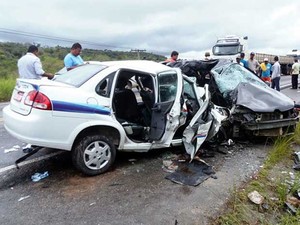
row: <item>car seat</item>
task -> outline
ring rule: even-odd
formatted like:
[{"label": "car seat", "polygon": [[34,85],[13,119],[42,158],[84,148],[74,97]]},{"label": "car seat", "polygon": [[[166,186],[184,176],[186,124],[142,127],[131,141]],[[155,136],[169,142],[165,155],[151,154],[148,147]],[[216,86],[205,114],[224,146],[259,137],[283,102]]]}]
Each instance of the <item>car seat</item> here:
[{"label": "car seat", "polygon": [[119,78],[116,85],[114,97],[113,101],[114,103],[117,120],[121,123],[125,130],[126,134],[130,137],[141,139],[144,137],[143,130],[144,132],[144,125],[143,118],[140,111],[139,110],[137,101],[134,92],[130,89],[126,89],[125,87],[127,84],[128,80],[124,78]]}]

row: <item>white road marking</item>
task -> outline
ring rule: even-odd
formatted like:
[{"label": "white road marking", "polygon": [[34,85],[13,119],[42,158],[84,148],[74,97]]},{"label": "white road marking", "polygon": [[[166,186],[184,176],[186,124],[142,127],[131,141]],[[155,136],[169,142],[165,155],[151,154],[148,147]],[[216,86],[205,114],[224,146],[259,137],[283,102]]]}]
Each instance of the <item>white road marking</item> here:
[{"label": "white road marking", "polygon": [[3,118],[0,118],[0,123],[3,122]]},{"label": "white road marking", "polygon": [[[41,156],[30,160],[24,161],[18,164],[19,167],[21,167],[25,165],[37,162],[43,160],[47,159],[60,154],[64,152],[62,151],[57,151],[59,152],[54,152],[47,155]],[[0,174],[4,172],[6,172],[15,168],[16,168],[16,165],[12,165],[8,166],[5,167],[1,168],[0,169]]]}]

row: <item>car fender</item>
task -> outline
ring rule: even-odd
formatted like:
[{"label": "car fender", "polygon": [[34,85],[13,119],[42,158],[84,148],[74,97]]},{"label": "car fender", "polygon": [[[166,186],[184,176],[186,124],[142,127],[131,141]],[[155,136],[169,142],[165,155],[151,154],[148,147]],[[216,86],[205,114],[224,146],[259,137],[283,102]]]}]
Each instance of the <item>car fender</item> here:
[{"label": "car fender", "polygon": [[[72,143],[72,145],[80,133],[85,130],[89,128],[96,127],[102,127],[100,126],[110,127],[117,130],[119,134],[119,143],[118,148],[123,148],[125,141],[126,134],[123,128],[119,123],[111,121],[101,121],[97,120],[99,121],[89,121],[81,124],[77,126],[69,136],[69,138],[68,143]],[[70,150],[72,147],[73,146],[70,146]]]}]

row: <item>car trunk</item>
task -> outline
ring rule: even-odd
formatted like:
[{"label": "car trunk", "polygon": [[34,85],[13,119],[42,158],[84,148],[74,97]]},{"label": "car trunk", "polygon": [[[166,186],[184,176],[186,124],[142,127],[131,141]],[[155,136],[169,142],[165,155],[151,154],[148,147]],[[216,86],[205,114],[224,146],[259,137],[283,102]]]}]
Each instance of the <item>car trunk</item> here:
[{"label": "car trunk", "polygon": [[38,92],[41,86],[69,86],[67,85],[49,80],[43,79],[39,80],[31,79],[17,79],[16,85],[13,91],[13,93],[10,102],[10,106],[11,110],[25,116],[29,115],[31,111],[33,103],[33,101],[29,101],[29,97],[31,93],[36,92]]}]

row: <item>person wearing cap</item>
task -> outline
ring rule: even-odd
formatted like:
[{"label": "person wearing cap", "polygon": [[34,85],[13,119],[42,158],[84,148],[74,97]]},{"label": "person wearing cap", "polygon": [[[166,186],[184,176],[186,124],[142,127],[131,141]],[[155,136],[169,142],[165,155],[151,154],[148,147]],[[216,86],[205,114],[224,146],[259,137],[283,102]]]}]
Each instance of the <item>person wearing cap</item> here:
[{"label": "person wearing cap", "polygon": [[260,67],[259,62],[255,59],[254,58],[255,54],[256,53],[252,52],[250,53],[250,57],[248,61],[248,68],[253,72],[256,74],[258,73]]},{"label": "person wearing cap", "polygon": [[298,85],[298,78],[300,70],[300,64],[298,63],[298,59],[296,59],[295,58],[294,63],[292,66],[291,75],[292,89],[297,89]]},{"label": "person wearing cap", "polygon": [[176,51],[172,51],[171,56],[172,57],[164,61],[167,62],[169,63],[170,62],[176,62],[178,58],[179,53]]},{"label": "person wearing cap", "polygon": [[277,91],[280,91],[280,82],[281,70],[281,66],[279,62],[277,61],[279,61],[279,57],[277,56],[275,56],[274,59],[275,62],[271,68],[272,73],[271,78],[271,83],[272,81],[271,88],[276,88]]},{"label": "person wearing cap", "polygon": [[238,56],[236,58],[236,63],[242,66],[243,66],[245,65],[241,62],[241,58],[242,57]]},{"label": "person wearing cap", "polygon": [[271,72],[271,67],[272,67],[270,63],[269,62],[268,58],[264,58],[264,62],[260,64],[261,72],[261,78],[263,81],[271,83],[271,76],[270,78]]}]

